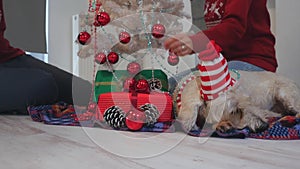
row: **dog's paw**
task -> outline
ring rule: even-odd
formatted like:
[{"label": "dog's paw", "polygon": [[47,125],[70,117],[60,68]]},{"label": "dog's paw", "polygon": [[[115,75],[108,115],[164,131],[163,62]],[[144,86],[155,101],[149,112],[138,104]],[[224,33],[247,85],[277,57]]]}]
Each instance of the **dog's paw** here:
[{"label": "dog's paw", "polygon": [[186,107],[182,107],[178,114],[177,121],[179,121],[182,126],[183,129],[188,132],[189,131],[191,130],[194,125],[196,125],[196,124],[198,113],[199,106],[197,105],[191,105],[193,106]]},{"label": "dog's paw", "polygon": [[215,129],[220,132],[224,133],[234,129],[235,128],[232,122],[227,120],[223,120],[225,121],[221,121],[216,125]]},{"label": "dog's paw", "polygon": [[269,123],[263,121],[259,119],[257,119],[254,123],[252,120],[252,123],[247,125],[253,132],[257,133],[262,132],[268,129],[269,127]]},{"label": "dog's paw", "polygon": [[194,126],[196,125],[197,114],[187,113],[185,113],[181,112],[177,118],[177,121],[181,124],[182,128],[185,132],[189,132],[193,127]]},{"label": "dog's paw", "polygon": [[194,120],[191,119],[187,120],[181,120],[183,119],[177,121],[180,123],[181,127],[184,131],[185,132],[187,133],[192,130],[192,128],[196,125]]},{"label": "dog's paw", "polygon": [[262,132],[268,129],[269,128],[269,124],[265,122],[261,121],[263,122],[258,126],[256,127],[254,131],[258,133],[261,132]]}]

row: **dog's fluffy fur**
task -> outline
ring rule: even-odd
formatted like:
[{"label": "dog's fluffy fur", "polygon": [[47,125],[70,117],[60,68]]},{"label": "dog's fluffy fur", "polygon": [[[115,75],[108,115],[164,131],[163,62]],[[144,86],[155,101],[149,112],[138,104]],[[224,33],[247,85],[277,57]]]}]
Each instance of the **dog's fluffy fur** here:
[{"label": "dog's fluffy fur", "polygon": [[[291,80],[275,73],[265,71],[255,72],[239,71],[240,77],[234,86],[223,93],[216,99],[211,101],[203,101],[200,97],[199,87],[200,85],[200,78],[198,77],[188,83],[185,87],[181,94],[181,106],[177,112],[177,118],[182,124],[184,129],[188,131],[197,124],[203,126],[204,122],[200,119],[205,119],[206,123],[213,124],[215,130],[219,130],[224,132],[233,128],[243,128],[247,126],[254,131],[258,131],[267,127],[267,117],[276,117],[286,115],[286,114],[300,116],[300,94],[298,86]],[[174,97],[179,90],[181,82],[175,90]]]}]

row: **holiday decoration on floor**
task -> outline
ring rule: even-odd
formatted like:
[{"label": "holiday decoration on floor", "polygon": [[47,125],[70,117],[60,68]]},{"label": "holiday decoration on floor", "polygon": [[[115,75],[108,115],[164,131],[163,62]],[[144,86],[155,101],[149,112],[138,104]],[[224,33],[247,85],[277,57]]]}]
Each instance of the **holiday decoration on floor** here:
[{"label": "holiday decoration on floor", "polygon": [[[249,138],[271,140],[300,140],[300,118],[296,118],[295,116],[286,116],[284,117],[277,117],[269,118],[267,123],[269,127],[264,131],[258,132],[254,132],[247,127],[243,129],[236,129],[228,131],[224,133],[218,132],[211,128],[207,129],[195,129],[191,130],[188,134],[192,136],[199,137],[208,137],[210,136],[224,138]],[[73,126],[94,127],[97,123],[93,117],[86,113],[85,109],[71,105],[63,102],[61,102],[51,105],[29,106],[28,111],[30,116],[33,121],[40,122],[50,125]],[[170,123],[166,122],[157,122],[152,126],[148,126],[144,124],[140,130],[132,130],[135,131],[160,132],[174,132],[175,130],[174,126]],[[132,129],[136,129],[140,126],[128,124]],[[120,129],[129,130],[127,127],[121,128],[124,124],[122,119],[122,126],[120,122]]]},{"label": "holiday decoration on floor", "polygon": [[109,108],[108,108],[104,114],[103,117],[106,122],[112,127],[115,129],[117,129],[124,128],[125,126],[125,121],[126,117],[125,116],[125,112],[121,111],[123,110],[121,109],[117,106],[113,106]]},{"label": "holiday decoration on floor", "polygon": [[144,113],[137,110],[131,110],[127,113],[126,118],[126,126],[131,130],[135,131],[140,130],[143,126],[145,122],[146,117]]},{"label": "holiday decoration on floor", "polygon": [[168,36],[183,31],[183,26],[180,19],[189,17],[183,12],[184,4],[183,0],[173,0],[167,1],[159,0],[155,1],[151,0],[89,0],[89,6],[88,11],[80,14],[80,26],[82,29],[77,38],[77,42],[81,45],[77,56],[88,59],[91,55],[94,60],[93,85],[89,107],[87,111],[94,114],[96,120],[118,130],[127,129],[133,131],[138,131],[145,127],[154,127],[156,123],[165,122],[172,122],[173,118],[173,105],[172,99],[168,92],[168,76],[174,76],[177,72],[170,71],[170,67],[177,67],[180,61],[179,57],[166,51],[162,45],[163,40]]},{"label": "holiday decoration on floor", "polygon": [[147,103],[149,104],[146,104],[140,107],[140,108],[145,114],[145,124],[149,126],[150,126],[154,125],[157,121],[159,117],[159,111],[155,105],[151,104]]},{"label": "holiday decoration on floor", "polygon": [[[108,125],[115,129],[122,129],[126,128],[132,131],[137,131],[144,127],[151,128],[157,123],[167,123],[173,121],[173,109],[172,100],[171,96],[167,93],[153,93],[149,94],[139,93],[138,94],[125,92],[112,92],[110,93],[106,93],[99,95],[99,99],[98,103],[99,109],[97,117],[98,120],[106,122]],[[125,123],[123,122],[125,117]]]}]

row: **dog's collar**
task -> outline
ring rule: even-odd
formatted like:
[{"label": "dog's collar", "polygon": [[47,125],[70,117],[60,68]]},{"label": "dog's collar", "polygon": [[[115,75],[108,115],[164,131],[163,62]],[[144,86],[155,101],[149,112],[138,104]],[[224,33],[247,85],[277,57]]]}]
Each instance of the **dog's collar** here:
[{"label": "dog's collar", "polygon": [[174,112],[178,112],[179,108],[180,110],[181,104],[181,97],[182,93],[185,88],[187,84],[198,77],[199,77],[199,71],[197,70],[195,71],[193,71],[188,75],[182,78],[177,85],[177,86],[172,95],[173,95],[174,110],[177,110]]},{"label": "dog's collar", "polygon": [[187,84],[196,78],[196,77],[197,76],[194,75],[190,76],[186,79],[184,80],[182,84],[181,83],[178,91],[175,97],[176,102],[177,106],[177,109],[180,109],[181,105],[181,96],[183,91]]},{"label": "dog's collar", "polygon": [[[174,105],[178,105],[173,108],[177,109],[180,109],[181,105],[181,95],[183,91],[187,84],[196,78],[197,78],[197,74],[198,72],[196,71],[187,76],[183,79],[182,78],[181,83],[178,84],[179,88],[178,87],[177,92],[174,92],[173,95]],[[238,70],[234,69],[229,69],[230,73],[232,73],[231,75],[234,82],[234,84],[239,80],[241,75],[240,74]]]}]

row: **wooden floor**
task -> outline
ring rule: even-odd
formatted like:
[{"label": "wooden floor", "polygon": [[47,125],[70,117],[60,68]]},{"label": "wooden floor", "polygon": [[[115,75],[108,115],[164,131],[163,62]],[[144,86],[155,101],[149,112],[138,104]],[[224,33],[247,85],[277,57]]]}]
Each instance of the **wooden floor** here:
[{"label": "wooden floor", "polygon": [[244,168],[255,169],[280,169],[284,168],[293,169],[299,168],[300,152],[300,141],[276,141],[252,139],[231,139],[209,138],[199,138],[188,136],[180,132],[172,133],[156,133],[124,132],[100,129],[101,128],[86,128],[46,125],[42,123],[34,122],[27,116],[0,116],[0,169],[109,169],[118,168],[122,169],[131,168],[151,168],[174,169],[178,168],[183,169],[199,168],[208,169],[240,169]]}]

